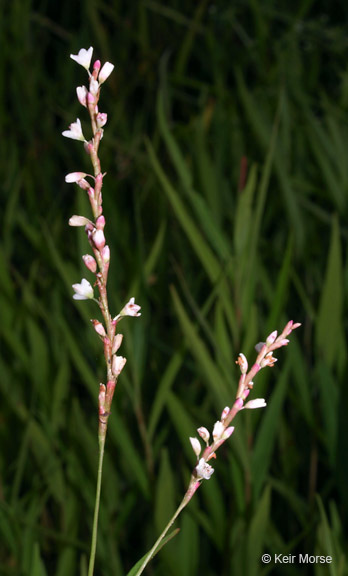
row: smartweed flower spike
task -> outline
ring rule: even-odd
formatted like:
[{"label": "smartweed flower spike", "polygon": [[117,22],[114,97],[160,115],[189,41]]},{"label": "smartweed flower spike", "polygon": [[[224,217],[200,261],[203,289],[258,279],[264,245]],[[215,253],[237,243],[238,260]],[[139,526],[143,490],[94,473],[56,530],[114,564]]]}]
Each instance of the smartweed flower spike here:
[{"label": "smartweed flower spike", "polygon": [[192,496],[197,487],[197,481],[206,480],[210,478],[214,470],[207,462],[212,458],[216,458],[216,450],[231,436],[234,431],[234,427],[230,425],[232,421],[238,412],[243,409],[252,409],[263,408],[267,405],[265,399],[261,398],[252,399],[245,403],[245,401],[253,387],[253,378],[261,369],[267,366],[273,366],[277,359],[273,355],[273,351],[289,343],[287,336],[295,329],[299,327],[300,323],[293,323],[291,320],[285,327],[282,333],[278,336],[277,331],[273,331],[267,338],[265,343],[259,343],[256,347],[258,354],[255,362],[248,372],[248,361],[244,354],[240,353],[236,362],[240,369],[241,375],[235,400],[231,408],[227,406],[223,409],[221,416],[221,420],[215,422],[212,433],[213,442],[209,445],[210,435],[207,429],[202,426],[197,429],[198,434],[206,444],[203,454],[201,455],[201,445],[198,438],[191,437],[190,440],[193,450],[197,458],[201,456],[198,463],[193,471],[188,492]]},{"label": "smartweed flower spike", "polygon": [[69,221],[70,226],[83,226],[91,249],[91,254],[84,254],[82,258],[88,272],[94,276],[94,286],[99,293],[98,297],[94,297],[94,289],[89,281],[83,277],[81,282],[73,285],[74,295],[74,300],[85,300],[92,299],[98,304],[104,321],[92,320],[93,325],[96,333],[103,343],[106,366],[107,385],[100,384],[100,405],[99,413],[100,421],[99,436],[105,438],[107,420],[110,413],[111,403],[116,382],[126,362],[126,358],[116,355],[122,341],[122,335],[116,332],[117,324],[120,319],[126,316],[140,316],[140,307],[135,303],[135,299],[131,298],[118,315],[113,318],[109,311],[107,288],[107,282],[111,255],[109,246],[106,242],[105,232],[106,220],[103,214],[102,199],[102,189],[104,176],[102,172],[99,156],[99,147],[103,134],[103,129],[107,122],[107,114],[100,111],[98,106],[102,84],[107,80],[114,68],[113,64],[106,62],[102,66],[100,61],[96,59],[90,71],[93,52],[93,46],[88,49],[81,48],[77,54],[70,54],[71,58],[85,69],[88,73],[87,86],[77,86],[76,91],[79,102],[88,111],[91,127],[91,138],[87,140],[82,130],[81,120],[78,118],[70,124],[68,130],[63,131],[63,136],[83,143],[85,152],[90,158],[92,166],[91,175],[81,171],[71,172],[65,176],[65,182],[77,185],[86,192],[91,206],[92,218],[74,214]]},{"label": "smartweed flower spike", "polygon": [[[90,560],[88,572],[89,576],[93,574],[97,537],[97,530],[103,457],[108,420],[117,380],[126,363],[126,358],[117,354],[123,337],[117,330],[118,321],[127,316],[140,317],[140,306],[135,303],[135,299],[131,298],[118,315],[113,317],[109,310],[107,284],[111,253],[105,234],[106,219],[103,213],[102,187],[105,174],[101,171],[101,164],[99,156],[99,148],[104,128],[107,123],[107,114],[99,110],[101,87],[113,71],[114,65],[107,61],[102,67],[100,60],[95,61],[90,72],[93,50],[93,46],[88,49],[81,48],[77,55],[71,54],[71,58],[88,72],[87,86],[77,86],[76,92],[79,103],[86,109],[90,119],[91,133],[89,140],[86,140],[79,117],[70,124],[68,130],[63,131],[63,136],[83,143],[84,151],[90,159],[92,167],[91,174],[80,171],[70,172],[64,177],[67,183],[76,184],[86,193],[90,203],[92,216],[74,215],[68,220],[71,227],[84,227],[91,254],[84,254],[82,258],[88,272],[94,276],[93,286],[84,278],[73,286],[75,300],[94,300],[100,308],[102,320],[91,319],[96,334],[102,343],[106,366],[106,384],[99,383],[98,397],[99,401],[99,457],[98,476]],[[98,296],[94,297],[94,289],[98,290]]]}]

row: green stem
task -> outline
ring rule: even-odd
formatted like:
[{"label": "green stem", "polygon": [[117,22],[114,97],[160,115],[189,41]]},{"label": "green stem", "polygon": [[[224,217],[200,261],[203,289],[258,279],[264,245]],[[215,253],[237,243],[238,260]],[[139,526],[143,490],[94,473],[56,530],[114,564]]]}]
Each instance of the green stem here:
[{"label": "green stem", "polygon": [[101,487],[103,463],[105,440],[106,435],[101,435],[103,436],[99,436],[99,455],[98,472],[96,493],[93,526],[90,556],[88,572],[88,576],[93,576],[95,560],[97,540],[98,524],[99,511]]},{"label": "green stem", "polygon": [[147,555],[145,559],[136,573],[135,576],[140,576],[143,572],[147,565],[151,560],[155,554],[165,536],[181,512],[183,510],[190,500],[200,484],[195,477],[191,477],[190,485],[182,501],[174,514]]}]

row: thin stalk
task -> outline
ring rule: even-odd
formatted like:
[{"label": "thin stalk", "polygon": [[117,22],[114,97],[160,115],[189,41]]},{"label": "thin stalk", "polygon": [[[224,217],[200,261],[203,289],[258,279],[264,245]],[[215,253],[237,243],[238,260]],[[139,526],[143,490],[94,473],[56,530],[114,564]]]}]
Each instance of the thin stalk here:
[{"label": "thin stalk", "polygon": [[88,576],[93,576],[95,560],[97,540],[98,525],[99,511],[100,502],[101,486],[102,478],[103,462],[105,442],[105,435],[99,437],[99,452],[98,473],[97,482],[95,503],[92,535],[90,555],[89,565],[88,572]]},{"label": "thin stalk", "polygon": [[182,501],[172,517],[164,529],[147,555],[140,567],[134,576],[140,576],[143,572],[147,565],[151,560],[155,554],[161,543],[164,538],[171,527],[174,523],[176,519],[191,499],[193,495],[201,483],[192,475],[189,487]]}]

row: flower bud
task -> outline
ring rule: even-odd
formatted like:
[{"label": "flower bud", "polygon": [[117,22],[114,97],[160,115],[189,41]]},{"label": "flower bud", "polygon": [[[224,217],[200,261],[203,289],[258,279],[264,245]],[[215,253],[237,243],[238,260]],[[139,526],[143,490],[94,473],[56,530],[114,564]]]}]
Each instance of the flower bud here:
[{"label": "flower bud", "polygon": [[197,429],[197,431],[200,436],[204,441],[207,445],[208,445],[210,437],[210,434],[208,430],[204,427],[201,427]]},{"label": "flower bud", "polygon": [[93,273],[95,273],[97,269],[97,264],[95,260],[91,255],[87,254],[88,255],[83,255],[82,258],[87,268]]},{"label": "flower bud", "polygon": [[256,399],[248,401],[245,405],[244,408],[249,409],[253,409],[266,407],[267,404],[266,404],[265,400],[260,398],[261,399]]},{"label": "flower bud", "polygon": [[114,68],[114,65],[109,62],[105,62],[99,73],[99,75],[98,79],[100,84],[101,84],[106,81],[106,80],[112,72]]},{"label": "flower bud", "polygon": [[198,439],[194,437],[190,437],[189,439],[191,443],[191,445],[197,457],[198,458],[201,451],[201,445]]},{"label": "flower bud", "polygon": [[123,339],[123,334],[119,333],[117,333],[113,341],[112,352],[112,353],[114,356],[120,347]]},{"label": "flower bud", "polygon": [[112,371],[115,376],[118,377],[124,367],[124,366],[126,362],[126,358],[119,356],[114,355],[112,361]]}]

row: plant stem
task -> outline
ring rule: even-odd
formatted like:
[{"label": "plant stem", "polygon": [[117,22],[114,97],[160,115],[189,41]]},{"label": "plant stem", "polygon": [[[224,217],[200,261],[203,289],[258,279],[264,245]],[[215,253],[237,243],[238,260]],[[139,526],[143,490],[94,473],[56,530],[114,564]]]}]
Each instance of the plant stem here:
[{"label": "plant stem", "polygon": [[147,555],[145,559],[136,573],[135,576],[140,576],[143,572],[147,565],[149,563],[159,547],[162,541],[173,524],[178,516],[188,503],[199,486],[200,484],[195,477],[192,476],[188,489],[184,497],[179,506],[159,537]]},{"label": "plant stem", "polygon": [[95,503],[93,525],[92,537],[90,555],[89,565],[88,572],[88,576],[93,576],[95,560],[97,539],[99,511],[101,488],[103,462],[105,442],[106,434],[99,436],[99,454],[98,473],[97,482]]}]

